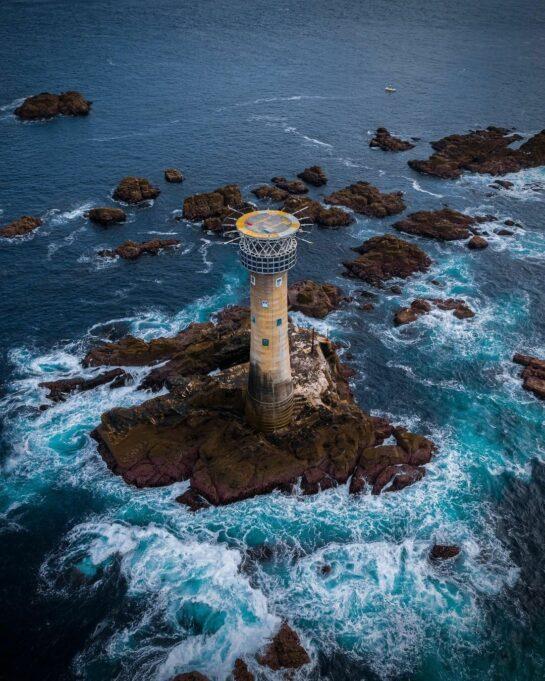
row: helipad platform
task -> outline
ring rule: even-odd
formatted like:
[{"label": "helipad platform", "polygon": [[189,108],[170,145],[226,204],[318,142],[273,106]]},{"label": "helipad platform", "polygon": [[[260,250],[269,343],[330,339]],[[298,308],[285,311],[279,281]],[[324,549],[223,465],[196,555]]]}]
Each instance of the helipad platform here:
[{"label": "helipad platform", "polygon": [[283,239],[292,235],[299,229],[300,224],[296,217],[288,213],[278,210],[260,210],[247,213],[237,219],[236,224],[237,230],[247,237],[258,239]]}]

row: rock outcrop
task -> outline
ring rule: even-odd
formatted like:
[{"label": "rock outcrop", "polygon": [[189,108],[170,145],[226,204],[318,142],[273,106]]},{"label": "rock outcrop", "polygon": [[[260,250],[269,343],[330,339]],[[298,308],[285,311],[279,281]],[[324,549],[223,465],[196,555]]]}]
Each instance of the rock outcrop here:
[{"label": "rock outcrop", "polygon": [[[147,342],[131,338],[104,345],[91,351],[84,360],[85,365],[111,364],[140,365],[150,362],[166,362],[153,368],[140,387],[156,389],[166,387],[170,392],[133,407],[112,410],[103,414],[101,423],[93,432],[101,454],[112,471],[137,487],[160,486],[188,479],[191,487],[177,500],[195,510],[210,504],[223,505],[276,490],[291,492],[299,482],[304,494],[312,494],[347,481],[357,468],[360,478],[376,486],[399,489],[422,476],[423,445],[418,436],[399,430],[398,456],[384,457],[380,445],[393,430],[390,425],[365,413],[354,403],[347,380],[352,372],[340,363],[332,341],[313,333],[308,329],[290,328],[291,357],[295,389],[295,415],[290,427],[271,434],[259,433],[247,424],[244,417],[244,397],[247,378],[250,337],[248,309],[226,308],[214,322],[192,325],[174,337]],[[375,455],[369,450],[379,447]]]},{"label": "rock outcrop", "polygon": [[301,644],[298,634],[291,628],[287,622],[283,622],[280,628],[263,653],[257,656],[257,660],[262,666],[266,666],[275,671],[283,669],[297,669],[309,663],[310,658],[307,652]]},{"label": "rock outcrop", "polygon": [[105,227],[126,221],[127,215],[123,209],[115,207],[97,207],[88,211],[85,215],[91,222]]},{"label": "rock outcrop", "polygon": [[355,260],[342,262],[348,276],[360,279],[381,289],[386,281],[393,278],[406,278],[417,272],[425,272],[431,264],[431,260],[424,251],[417,246],[391,235],[384,235],[371,238],[358,247],[351,249],[360,255]]},{"label": "rock outcrop", "polygon": [[488,241],[484,237],[479,235],[471,236],[471,239],[467,243],[467,247],[471,250],[482,250],[488,248]]},{"label": "rock outcrop", "polygon": [[356,212],[367,216],[381,218],[402,212],[405,208],[402,192],[385,193],[381,193],[378,188],[366,182],[358,182],[343,189],[337,191],[324,198],[325,202],[334,205],[342,205],[350,208]]},{"label": "rock outcrop", "polygon": [[201,673],[197,671],[193,671],[180,674],[178,674],[169,681],[210,681],[210,679]]},{"label": "rock outcrop", "polygon": [[39,218],[31,216],[23,216],[17,219],[0,229],[0,237],[11,238],[25,235],[33,231],[42,225],[42,220]]},{"label": "rock outcrop", "polygon": [[260,185],[260,186],[252,190],[252,192],[258,199],[263,200],[269,200],[273,202],[280,202],[285,200],[291,195],[287,191],[274,186],[266,185]]},{"label": "rock outcrop", "polygon": [[131,377],[127,372],[119,368],[117,368],[99,374],[91,378],[86,378],[81,376],[53,381],[42,382],[37,385],[48,390],[47,398],[54,402],[63,402],[70,393],[87,391],[109,383],[111,388],[117,388],[127,384]]},{"label": "rock outcrop", "polygon": [[325,185],[327,182],[327,177],[322,167],[317,165],[306,168],[300,173],[296,176],[308,184],[318,187]]},{"label": "rock outcrop", "polygon": [[432,548],[429,555],[430,560],[434,562],[448,560],[454,558],[459,555],[460,551],[460,547],[455,545],[449,545],[435,544]]},{"label": "rock outcrop", "polygon": [[233,681],[254,681],[254,676],[248,668],[247,664],[241,658],[237,658],[235,662],[232,674]]},{"label": "rock outcrop", "polygon": [[446,179],[457,179],[464,171],[497,175],[501,175],[526,169],[545,165],[545,129],[532,137],[516,149],[510,148],[513,143],[522,139],[521,135],[511,133],[508,129],[491,126],[484,130],[476,130],[464,135],[451,135],[430,143],[435,152],[427,160],[409,160],[408,165],[418,172]]},{"label": "rock outcrop", "polygon": [[167,168],[164,172],[164,176],[166,181],[170,183],[179,183],[183,182],[184,178],[183,173],[179,169],[173,168]]},{"label": "rock outcrop", "polygon": [[298,213],[296,216],[299,220],[309,222],[325,228],[336,228],[349,225],[354,222],[354,218],[351,214],[340,208],[336,207],[327,208],[323,206],[317,201],[307,197],[291,196],[283,203],[282,210],[293,214]]},{"label": "rock outcrop", "polygon": [[379,127],[376,131],[375,135],[370,141],[369,146],[379,148],[385,151],[392,151],[396,152],[405,151],[414,148],[415,145],[408,141],[392,136],[388,130],[383,127]]},{"label": "rock outcrop", "polygon": [[289,288],[288,293],[288,301],[289,309],[293,311],[299,311],[308,316],[321,319],[326,317],[330,312],[338,308],[346,298],[339,287],[330,283],[319,283],[312,280],[295,281]]},{"label": "rock outcrop", "polygon": [[454,316],[461,320],[466,319],[473,318],[475,315],[474,311],[470,308],[464,300],[460,299],[448,298],[450,299],[431,299],[433,300],[417,299],[413,300],[410,306],[397,311],[394,316],[394,322],[396,326],[404,325],[415,321],[421,316],[427,314],[432,310],[434,304],[438,309],[446,311],[452,311]]},{"label": "rock outcrop", "polygon": [[290,194],[304,194],[309,191],[307,186],[301,180],[297,179],[289,180],[282,176],[276,176],[271,178],[271,182],[278,188],[288,192]]},{"label": "rock outcrop", "polygon": [[113,194],[113,199],[129,204],[136,204],[155,199],[160,195],[160,190],[149,182],[146,178],[142,178],[131,176],[127,176],[120,181]]},{"label": "rock outcrop", "polygon": [[136,242],[129,240],[114,249],[98,250],[98,255],[102,257],[111,257],[109,258],[120,257],[129,260],[134,260],[145,254],[156,255],[162,250],[179,245],[180,241],[176,239],[155,239],[144,242]]},{"label": "rock outcrop", "polygon": [[245,203],[241,194],[238,184],[230,184],[218,188],[211,192],[196,194],[185,198],[183,205],[183,217],[188,220],[193,221],[199,221],[214,217],[223,219],[231,214],[230,207],[239,210],[245,208]]},{"label": "rock outcrop", "polygon": [[522,372],[521,377],[523,380],[523,388],[531,392],[537,397],[541,399],[545,399],[545,361],[533,356],[525,355],[518,353],[513,356],[513,362],[521,365],[525,367]]},{"label": "rock outcrop", "polygon": [[22,104],[14,110],[14,114],[22,120],[30,120],[49,119],[59,115],[72,116],[83,116],[89,114],[91,107],[91,102],[85,99],[79,92],[73,91],[68,91],[57,95],[46,92],[26,98]]},{"label": "rock outcrop", "polygon": [[489,217],[475,217],[447,208],[433,211],[420,211],[410,214],[404,219],[393,224],[394,229],[404,233],[437,239],[442,241],[463,240],[472,236],[471,228]]}]

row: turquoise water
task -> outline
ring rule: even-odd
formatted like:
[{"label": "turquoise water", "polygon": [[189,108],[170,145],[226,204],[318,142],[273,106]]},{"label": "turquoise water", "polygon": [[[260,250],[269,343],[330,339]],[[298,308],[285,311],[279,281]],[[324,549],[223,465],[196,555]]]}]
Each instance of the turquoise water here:
[{"label": "turquoise water", "polygon": [[[526,135],[543,128],[542,105],[544,17],[531,3],[442,6],[342,2],[338,7],[256,3],[252,6],[172,3],[58,3],[8,2],[1,8],[0,49],[6,66],[0,104],[0,126],[7,153],[0,158],[0,174],[14,181],[0,188],[1,222],[29,212],[44,216],[44,226],[29,238],[0,243],[1,318],[0,575],[3,673],[9,679],[164,680],[194,668],[217,680],[226,678],[238,656],[252,658],[285,616],[298,629],[314,663],[300,679],[534,679],[542,676],[545,588],[541,567],[545,534],[544,405],[523,390],[511,355],[518,350],[545,357],[543,317],[545,170],[538,169],[507,177],[516,183],[511,192],[492,192],[487,176],[444,182],[412,173],[405,160],[427,156],[429,140],[483,124],[514,125]],[[440,244],[414,238],[434,259],[430,272],[404,283],[402,296],[379,295],[374,313],[365,314],[354,303],[319,322],[295,317],[340,341],[355,370],[353,389],[362,407],[432,437],[440,448],[423,481],[397,494],[352,498],[345,485],[313,497],[271,495],[192,515],[173,501],[188,483],[152,490],[133,490],[107,470],[88,435],[106,409],[134,404],[149,396],[134,389],[146,369],[131,369],[136,383],[111,392],[107,387],[73,396],[43,413],[40,381],[84,373],[79,362],[90,344],[131,333],[148,339],[170,334],[246,297],[247,279],[232,250],[195,226],[174,220],[186,195],[233,180],[246,192],[275,174],[291,175],[314,162],[324,166],[334,189],[361,178],[386,190],[403,189],[409,210],[451,207],[498,216],[489,232],[510,217],[523,223],[513,239],[492,236],[487,251],[470,252],[460,243]],[[367,237],[391,231],[390,222],[361,218],[342,231],[315,230],[302,247],[294,278],[311,276],[354,290],[359,284],[342,278],[340,263]],[[163,193],[149,209],[130,208],[128,224],[105,232],[86,223],[84,210],[107,202],[115,182],[129,172],[144,174],[160,184]],[[45,88],[80,87],[95,103],[90,118],[20,125],[10,113],[20,98]],[[134,262],[100,263],[94,250],[159,233],[176,234],[183,242],[176,252]],[[438,310],[407,327],[393,327],[393,311],[417,296],[463,296],[478,315],[466,322]],[[423,138],[412,152],[390,155],[368,148],[369,133],[383,123],[400,136]],[[426,559],[432,542],[458,543],[463,555],[453,564],[434,568]],[[182,186],[164,185],[162,168],[179,165],[188,176]],[[250,550],[270,545],[272,554],[258,561]],[[399,88],[394,97],[383,94],[390,81]],[[44,74],[43,51],[53,55]],[[324,562],[334,569],[322,576]]]}]

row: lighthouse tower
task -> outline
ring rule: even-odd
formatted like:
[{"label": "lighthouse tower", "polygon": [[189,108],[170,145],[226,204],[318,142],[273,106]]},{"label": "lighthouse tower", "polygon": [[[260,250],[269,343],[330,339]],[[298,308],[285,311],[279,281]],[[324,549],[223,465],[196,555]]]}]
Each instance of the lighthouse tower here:
[{"label": "lighthouse tower", "polygon": [[239,235],[239,253],[242,264],[250,273],[251,329],[250,364],[246,405],[246,419],[255,427],[266,432],[287,426],[291,420],[293,408],[293,388],[291,372],[288,333],[287,296],[288,271],[296,264],[297,241],[295,235],[301,224],[294,216],[279,210],[261,210],[245,214],[237,219],[236,225]]}]

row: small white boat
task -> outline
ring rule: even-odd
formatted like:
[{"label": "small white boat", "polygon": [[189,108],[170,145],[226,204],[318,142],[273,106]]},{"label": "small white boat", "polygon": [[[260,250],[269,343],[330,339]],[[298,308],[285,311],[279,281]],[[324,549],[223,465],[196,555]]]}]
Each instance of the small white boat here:
[{"label": "small white boat", "polygon": [[396,92],[396,88],[393,88],[395,87],[389,85],[385,87],[385,92],[392,93]]}]

